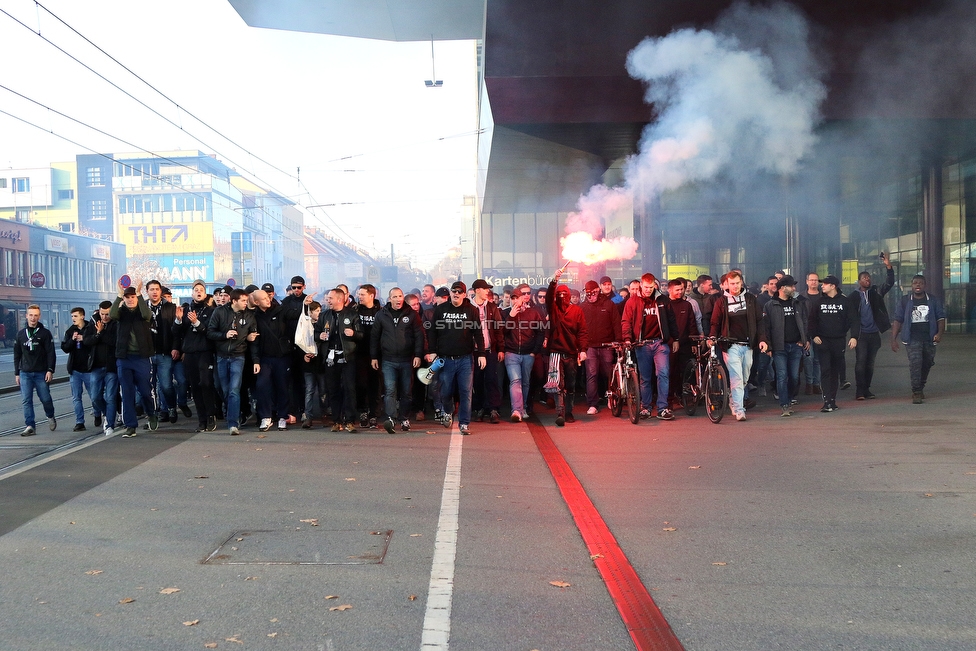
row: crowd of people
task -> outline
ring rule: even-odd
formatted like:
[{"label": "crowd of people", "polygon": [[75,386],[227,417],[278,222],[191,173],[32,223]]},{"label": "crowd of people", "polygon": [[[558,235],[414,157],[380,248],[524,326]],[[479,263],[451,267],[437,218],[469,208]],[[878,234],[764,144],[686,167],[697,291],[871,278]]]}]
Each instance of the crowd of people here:
[{"label": "crowd of people", "polygon": [[[136,436],[142,416],[148,431],[196,414],[197,432],[214,431],[222,420],[231,436],[252,422],[261,430],[325,426],[337,432],[381,427],[392,434],[428,417],[468,435],[472,421],[500,423],[506,386],[511,422],[523,421],[543,404],[554,410],[557,427],[575,422],[574,408],[578,391],[590,416],[600,413],[613,367],[616,342],[632,343],[640,381],[640,417],[671,421],[682,398],[682,371],[704,343],[720,347],[729,380],[731,414],[741,422],[759,397],[772,393],[786,418],[794,414],[803,370],[807,394],[819,394],[825,414],[837,409],[838,390],[848,387],[845,350],[855,350],[855,400],[870,400],[875,358],[889,329],[892,350],[907,347],[913,403],[922,403],[928,374],[946,325],[943,302],[925,291],[925,278],[918,274],[890,317],[883,298],[895,284],[890,260],[882,254],[887,271],[884,283],[875,286],[868,271],[860,273],[857,286],[845,296],[838,277],[807,274],[802,292],[793,276],[780,271],[749,289],[740,270],[732,269],[715,283],[709,275],[660,281],[648,272],[617,291],[610,277],[586,281],[580,292],[562,283],[560,269],[546,287],[515,286],[495,287],[483,279],[437,288],[430,284],[406,294],[394,287],[381,302],[373,285],[363,284],[353,296],[345,285],[309,295],[302,276],[294,276],[279,302],[273,284],[214,288],[212,295],[203,281],[194,282],[191,300],[179,305],[159,281],[118,288],[118,298],[101,303],[95,315],[77,306],[60,345],[66,355],[77,432],[87,428],[83,394],[88,393],[94,425],[108,435]],[[34,393],[42,403],[51,431],[58,427],[49,386],[56,367],[55,341],[41,321],[40,308],[30,305],[14,348],[15,375],[23,400],[26,437],[36,433]]]}]

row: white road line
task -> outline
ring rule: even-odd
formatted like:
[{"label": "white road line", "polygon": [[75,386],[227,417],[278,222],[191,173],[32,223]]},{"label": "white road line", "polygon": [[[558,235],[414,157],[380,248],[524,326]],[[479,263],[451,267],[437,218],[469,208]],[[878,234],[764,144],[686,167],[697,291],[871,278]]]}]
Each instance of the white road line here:
[{"label": "white road line", "polygon": [[0,481],[14,476],[26,471],[63,457],[101,442],[108,438],[100,434],[87,441],[78,445],[61,449],[51,453],[47,453],[36,458],[28,462],[18,462],[24,465],[11,464],[17,466],[16,468],[0,472]]},{"label": "white road line", "polygon": [[441,507],[436,535],[431,574],[422,634],[421,651],[438,650],[446,651],[449,647],[454,573],[457,540],[462,442],[463,438],[455,426],[451,439],[443,489]]}]

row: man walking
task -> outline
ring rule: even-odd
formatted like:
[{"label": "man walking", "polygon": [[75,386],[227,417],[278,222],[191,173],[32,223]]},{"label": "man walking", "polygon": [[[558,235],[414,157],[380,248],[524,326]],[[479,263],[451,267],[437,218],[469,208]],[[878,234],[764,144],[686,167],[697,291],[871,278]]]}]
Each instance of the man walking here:
[{"label": "man walking", "polygon": [[737,421],[746,420],[745,409],[745,384],[751,370],[754,347],[758,339],[759,325],[762,316],[758,309],[756,297],[743,291],[743,277],[738,271],[730,271],[725,277],[725,291],[716,298],[710,319],[710,336],[729,338],[733,342],[724,344],[723,360],[728,371],[730,387],[730,408]]},{"label": "man walking", "polygon": [[87,391],[90,399],[94,406],[94,395],[92,389],[91,372],[93,364],[95,337],[95,327],[85,319],[85,310],[80,307],[76,307],[71,310],[72,325],[66,330],[61,345],[62,351],[68,354],[67,366],[76,424],[73,431],[85,431],[85,412],[83,402],[83,391]]},{"label": "man walking", "polygon": [[257,376],[260,371],[260,353],[256,341],[258,334],[256,318],[247,308],[248,296],[242,289],[233,289],[230,295],[230,301],[216,310],[210,319],[207,329],[207,337],[215,343],[215,350],[217,358],[217,369],[226,402],[225,413],[230,435],[239,435],[240,398],[246,351],[250,349],[254,372]]},{"label": "man walking", "polygon": [[577,368],[587,360],[586,351],[589,345],[586,325],[582,310],[579,306],[571,304],[570,288],[563,284],[557,285],[563,271],[558,269],[548,287],[546,302],[549,318],[549,328],[546,339],[545,348],[548,355],[548,380],[545,386],[546,391],[555,395],[556,413],[555,423],[559,427],[575,422],[573,411],[576,383]]},{"label": "man walking", "polygon": [[530,286],[523,283],[514,288],[512,296],[512,305],[505,319],[504,337],[505,365],[509,380],[509,387],[512,409],[511,422],[520,422],[527,418],[530,405],[530,380],[535,356],[541,352],[545,334],[545,323],[543,317],[532,304]]},{"label": "man walking", "polygon": [[493,287],[485,280],[480,278],[472,284],[475,294],[472,304],[478,309],[482,336],[484,340],[485,362],[484,368],[474,368],[472,408],[474,415],[481,421],[487,416],[490,422],[496,424],[500,422],[499,413],[501,406],[501,396],[498,381],[498,364],[504,361],[504,334],[501,329],[503,323],[500,310],[496,304],[488,299]]},{"label": "man walking", "polygon": [[881,335],[891,328],[889,316],[883,298],[894,285],[894,274],[889,255],[882,252],[881,258],[886,267],[886,280],[880,287],[871,284],[872,277],[868,271],[862,271],[858,277],[858,286],[848,297],[860,319],[860,327],[856,352],[855,372],[856,400],[874,399],[875,395],[870,390],[872,382],[876,357],[881,345]]},{"label": "man walking", "polygon": [[14,350],[14,369],[15,381],[21,392],[25,425],[22,436],[34,436],[36,429],[33,395],[35,390],[49,420],[49,429],[54,431],[57,426],[54,407],[50,392],[49,385],[54,373],[56,362],[56,356],[52,334],[40,321],[41,312],[39,305],[30,305],[26,312],[26,327],[17,334]]},{"label": "man walking", "polygon": [[180,356],[174,337],[176,306],[162,298],[163,289],[160,281],[153,279],[148,282],[146,287],[149,300],[148,304],[152,315],[150,326],[154,348],[154,353],[151,359],[153,371],[153,380],[158,402],[159,421],[176,423],[178,418],[177,411],[177,397],[174,383],[173,364]]},{"label": "man walking", "polygon": [[[356,356],[356,393],[360,422],[360,427],[364,429],[376,426],[381,394],[380,372],[373,368],[368,355],[362,354]],[[377,290],[373,284],[363,284],[357,291],[358,303],[353,306],[358,313],[365,353],[370,344],[372,331],[376,316],[381,308],[376,299]]]},{"label": "man walking", "polygon": [[483,369],[486,364],[484,356],[484,343],[478,311],[466,296],[467,288],[463,282],[455,281],[450,288],[450,300],[435,307],[428,337],[430,353],[426,357],[428,363],[440,356],[445,362],[440,372],[439,402],[435,404],[435,417],[447,428],[451,427],[454,409],[453,398],[456,389],[459,396],[458,416],[459,432],[463,435],[469,434],[473,376],[472,355],[478,356],[478,367]]},{"label": "man walking", "polygon": [[184,366],[188,387],[194,399],[198,420],[197,432],[216,431],[216,402],[214,386],[214,373],[215,365],[213,344],[207,336],[207,327],[215,308],[202,280],[197,280],[192,286],[192,301],[177,308],[176,321],[179,330]]},{"label": "man walking", "polygon": [[[257,308],[255,312],[257,327],[260,358],[260,369],[256,379],[257,409],[260,431],[267,431],[271,428],[274,416],[278,418],[277,427],[279,431],[286,430],[289,406],[288,380],[293,344],[294,332],[289,332],[287,325],[294,315],[290,313],[265,290],[258,290],[252,293],[251,298]],[[306,405],[302,426],[306,429],[310,428],[312,415]],[[310,304],[313,298],[307,295],[306,300]]]},{"label": "man walking", "polygon": [[135,437],[138,424],[136,412],[136,390],[140,394],[144,412],[148,415],[149,431],[155,431],[159,426],[151,380],[152,374],[151,358],[154,350],[150,328],[152,314],[141,294],[141,280],[138,287],[123,288],[119,283],[119,297],[114,300],[109,316],[119,322],[116,349],[118,376],[121,392],[123,423],[126,429],[121,437],[126,438]]},{"label": "man walking", "polygon": [[117,411],[116,400],[119,392],[116,353],[118,322],[110,318],[111,301],[103,301],[99,306],[98,317],[93,319],[95,332],[94,354],[91,375],[91,394],[95,427],[102,426],[104,416],[104,432],[106,436],[113,436]]},{"label": "man walking", "polygon": [[[905,344],[908,355],[913,404],[922,404],[925,398],[924,391],[930,369],[934,364],[936,347],[945,332],[946,318],[944,306],[938,298],[927,293],[924,275],[918,274],[911,279],[911,292],[902,297],[893,317],[891,344],[892,350],[897,352],[899,338]],[[903,327],[907,321],[909,327]]]},{"label": "man walking", "polygon": [[650,418],[650,409],[653,402],[653,390],[652,379],[656,374],[657,386],[657,418],[663,420],[673,420],[674,416],[670,408],[668,399],[670,383],[670,358],[673,336],[677,329],[673,313],[666,308],[667,298],[663,295],[655,296],[655,277],[650,272],[641,276],[639,291],[632,294],[625,305],[622,318],[622,336],[625,342],[635,341],[644,344],[636,349],[636,358],[640,380],[641,418]]},{"label": "man walking", "polygon": [[328,292],[328,301],[329,309],[323,309],[315,326],[315,331],[324,368],[327,391],[330,401],[334,423],[332,427],[333,432],[345,431],[352,433],[357,431],[355,426],[356,412],[356,366],[357,348],[363,337],[360,320],[355,304],[347,305],[345,292],[341,288],[337,287]]},{"label": "man walking", "polygon": [[[822,281],[823,292],[817,297],[809,302],[808,326],[808,335],[813,342],[820,367],[824,404],[820,412],[828,413],[838,409],[836,402],[836,396],[839,385],[845,351],[845,347],[855,349],[857,345],[860,323],[859,315],[848,299],[840,291],[840,281],[836,276],[828,275]],[[849,330],[851,334],[849,340],[844,341]]]},{"label": "man walking", "polygon": [[598,407],[601,395],[600,388],[611,380],[614,362],[614,349],[602,345],[621,340],[621,321],[618,306],[611,300],[614,295],[612,284],[608,282],[610,292],[605,292],[594,280],[588,280],[584,287],[585,299],[581,305],[588,337],[585,365],[586,373],[586,386],[587,414],[594,415],[598,413]]},{"label": "man walking", "polygon": [[424,346],[424,335],[419,312],[404,303],[404,296],[401,288],[394,288],[389,291],[387,305],[376,314],[371,333],[370,352],[371,367],[375,370],[382,368],[383,382],[385,389],[385,413],[384,428],[390,434],[394,433],[396,422],[400,423],[401,431],[406,432],[410,430],[409,411],[412,405],[412,383],[415,369],[419,368]]},{"label": "man walking", "polygon": [[777,296],[769,300],[766,304],[761,322],[759,348],[761,353],[771,353],[776,373],[777,390],[783,417],[790,417],[793,413],[793,405],[797,403],[800,363],[804,353],[810,346],[807,334],[807,303],[795,299],[796,281],[791,275],[785,275],[777,281]]}]

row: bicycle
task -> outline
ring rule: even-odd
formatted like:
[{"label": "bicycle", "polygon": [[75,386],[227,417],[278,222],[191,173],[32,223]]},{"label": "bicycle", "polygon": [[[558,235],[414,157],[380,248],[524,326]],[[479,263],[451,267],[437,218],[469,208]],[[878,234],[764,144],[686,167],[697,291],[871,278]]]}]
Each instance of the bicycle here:
[{"label": "bicycle", "polygon": [[[686,412],[690,417],[695,414],[700,403],[704,402],[707,414],[712,423],[718,424],[724,415],[730,395],[727,374],[719,359],[717,345],[708,346],[705,336],[697,335],[691,338],[697,342],[694,348],[695,358],[689,361],[683,372],[682,381],[682,401]],[[733,343],[732,339],[721,337],[716,339],[716,343]]]},{"label": "bicycle", "polygon": [[614,417],[619,417],[623,409],[623,404],[627,404],[629,420],[635,425],[639,422],[640,401],[639,396],[639,384],[636,363],[633,357],[632,350],[641,344],[629,344],[625,342],[612,342],[599,346],[605,348],[613,348],[617,354],[606,395],[611,413]]}]

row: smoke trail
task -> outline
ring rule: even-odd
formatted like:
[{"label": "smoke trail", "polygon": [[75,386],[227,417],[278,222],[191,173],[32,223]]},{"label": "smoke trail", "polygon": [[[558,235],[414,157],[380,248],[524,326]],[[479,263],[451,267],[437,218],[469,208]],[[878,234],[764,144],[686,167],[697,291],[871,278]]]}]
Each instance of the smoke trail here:
[{"label": "smoke trail", "polygon": [[721,17],[714,31],[683,29],[661,38],[647,38],[628,54],[627,67],[630,76],[648,83],[644,99],[656,109],[657,119],[645,128],[638,151],[626,162],[624,186],[613,188],[597,185],[579,200],[578,209],[567,222],[567,232],[582,231],[597,236],[599,226],[614,209],[640,192],[641,200],[692,183],[712,180],[721,175],[743,179],[758,173],[793,174],[815,143],[813,131],[819,119],[819,106],[827,92],[819,78],[821,72],[809,44],[807,21],[796,9],[782,4],[767,8],[736,5]]}]

